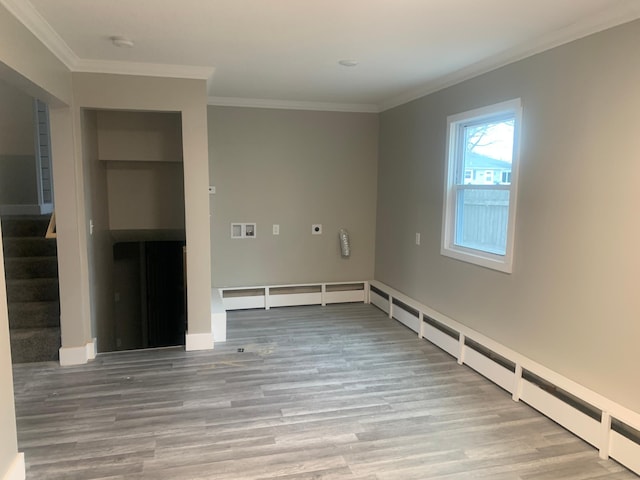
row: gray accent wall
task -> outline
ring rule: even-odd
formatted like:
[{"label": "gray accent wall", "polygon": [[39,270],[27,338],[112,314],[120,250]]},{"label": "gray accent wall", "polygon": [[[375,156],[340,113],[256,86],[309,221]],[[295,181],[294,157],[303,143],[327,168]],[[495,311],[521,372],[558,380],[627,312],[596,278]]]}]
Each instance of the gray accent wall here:
[{"label": "gray accent wall", "polygon": [[[48,101],[57,95],[63,101],[71,98],[71,75],[61,62],[0,4],[0,79],[27,91],[32,96],[39,96]],[[0,391],[0,462],[0,478],[11,474],[19,475],[23,472],[9,471],[18,454],[10,350],[3,260],[0,270],[0,383],[3,387]]]},{"label": "gray accent wall", "polygon": [[[638,292],[640,229],[637,208],[640,204],[640,136],[637,131],[640,126],[640,22],[633,22],[542,53],[382,113],[380,127],[375,278],[579,383],[639,412],[637,361],[633,358],[640,338],[640,296]],[[520,96],[523,106],[521,161],[513,273],[507,275],[440,255],[447,116]],[[422,245],[415,246],[415,232],[422,233]]]},{"label": "gray accent wall", "polygon": [[[373,276],[377,163],[378,118],[376,114],[345,113],[224,107],[209,106],[208,113],[211,182],[216,188],[216,194],[211,196],[212,236],[212,279],[215,286],[237,286],[268,285],[328,281],[367,280]],[[257,237],[250,239],[231,239],[230,228],[232,222],[257,222]],[[341,258],[337,232],[342,226],[349,231],[352,245],[350,259]],[[311,235],[312,224],[323,224],[323,235]],[[280,225],[280,235],[272,235],[273,224]]]},{"label": "gray accent wall", "polygon": [[19,89],[0,80],[0,205],[33,205],[38,203],[36,175],[34,107],[32,97],[26,94]]}]

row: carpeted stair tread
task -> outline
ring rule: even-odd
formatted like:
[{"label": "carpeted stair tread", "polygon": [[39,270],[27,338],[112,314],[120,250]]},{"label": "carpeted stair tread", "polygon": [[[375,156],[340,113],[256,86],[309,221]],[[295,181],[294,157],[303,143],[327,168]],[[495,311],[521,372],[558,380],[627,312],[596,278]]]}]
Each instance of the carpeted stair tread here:
[{"label": "carpeted stair tread", "polygon": [[50,215],[42,216],[5,216],[2,220],[2,230],[11,345],[12,349],[11,354],[13,363],[22,363],[58,360],[60,344],[60,315],[57,252],[56,240],[44,238],[50,219]]},{"label": "carpeted stair tread", "polygon": [[34,301],[38,302],[45,301],[55,301],[59,300],[59,294],[58,279],[54,278],[41,278],[39,279],[29,279],[7,280],[6,284],[7,288],[7,297],[8,303],[19,302],[27,302]]},{"label": "carpeted stair tread", "polygon": [[57,256],[37,256],[35,257],[11,257],[5,259],[5,272],[6,278],[11,280],[16,279],[41,278],[57,278],[58,273]]},{"label": "carpeted stair tread", "polygon": [[20,257],[47,256],[55,256],[57,253],[56,243],[55,239],[47,239],[43,237],[7,237],[3,239],[4,253],[5,258]]},{"label": "carpeted stair tread", "polygon": [[8,304],[9,320],[10,329],[50,327],[59,328],[60,308],[58,301],[46,301],[44,302],[12,302]]},{"label": "carpeted stair tread", "polygon": [[23,363],[49,361],[57,361],[59,357],[59,349],[61,345],[59,328],[22,328],[11,330],[11,349],[12,361],[15,363]]},{"label": "carpeted stair tread", "polygon": [[5,216],[2,220],[2,231],[4,237],[43,237],[47,230],[51,215],[21,215],[19,216]]}]

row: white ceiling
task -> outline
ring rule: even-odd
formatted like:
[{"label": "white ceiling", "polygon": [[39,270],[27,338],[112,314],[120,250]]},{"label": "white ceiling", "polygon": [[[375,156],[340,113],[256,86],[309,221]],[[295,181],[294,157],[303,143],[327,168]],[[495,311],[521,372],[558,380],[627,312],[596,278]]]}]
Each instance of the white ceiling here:
[{"label": "white ceiling", "polygon": [[[212,75],[209,89],[210,103],[369,111],[385,109],[523,57],[609,27],[640,17],[640,0],[220,0],[0,0],[15,15],[42,40],[73,70],[177,76],[201,78]],[[109,38],[114,35],[125,35],[135,42],[134,48],[115,48]],[[360,65],[350,68],[338,65],[339,59],[356,59]]]}]

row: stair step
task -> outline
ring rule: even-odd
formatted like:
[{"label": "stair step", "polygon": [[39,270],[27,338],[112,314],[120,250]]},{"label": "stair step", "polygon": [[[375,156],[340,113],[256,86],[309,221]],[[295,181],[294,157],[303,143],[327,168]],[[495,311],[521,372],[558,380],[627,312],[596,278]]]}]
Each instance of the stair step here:
[{"label": "stair step", "polygon": [[18,216],[6,216],[2,218],[2,231],[4,237],[44,237],[47,230],[51,215],[22,215]]},{"label": "stair step", "polygon": [[55,239],[47,239],[43,237],[8,237],[3,239],[4,251],[5,258],[18,257],[54,256],[57,254],[56,242]]},{"label": "stair step", "polygon": [[59,328],[23,328],[19,329],[11,329],[10,334],[12,363],[24,363],[50,361],[57,361],[59,357],[59,349],[61,345]]},{"label": "stair step", "polygon": [[31,328],[50,327],[59,328],[60,324],[60,307],[58,301],[49,301],[47,302],[14,302],[8,304],[9,323],[10,329]]},{"label": "stair step", "polygon": [[57,278],[58,273],[57,257],[53,256],[41,257],[19,257],[7,258],[5,261],[5,275],[7,279],[48,278]]},{"label": "stair step", "polygon": [[58,301],[59,297],[58,279],[54,278],[41,278],[39,279],[31,279],[7,280],[7,299],[8,303],[21,302],[27,302]]}]

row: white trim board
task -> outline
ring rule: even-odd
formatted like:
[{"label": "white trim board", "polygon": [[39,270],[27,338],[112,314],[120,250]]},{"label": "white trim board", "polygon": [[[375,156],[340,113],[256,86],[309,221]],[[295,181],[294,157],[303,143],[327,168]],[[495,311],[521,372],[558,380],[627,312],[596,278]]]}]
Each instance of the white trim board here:
[{"label": "white trim board", "polygon": [[616,8],[611,8],[604,12],[600,12],[569,25],[562,29],[550,33],[534,41],[519,45],[452,73],[439,78],[420,87],[382,101],[378,106],[380,112],[385,111],[410,102],[497,69],[554,48],[605,30],[634,20],[640,17],[640,5],[629,2],[620,2]]},{"label": "white trim board", "polygon": [[[597,448],[602,459],[611,458],[640,475],[640,444],[617,433],[611,426],[613,418],[636,430],[640,430],[640,414],[625,407],[524,356],[470,328],[378,281],[371,280],[368,288],[373,287],[389,297],[387,301],[374,291],[370,291],[371,301],[392,318],[402,317],[406,314],[398,314],[402,307],[393,303],[396,299],[419,312],[421,321],[417,332],[420,339],[424,338],[456,358],[459,364],[468,366],[495,383],[511,394],[514,401],[523,401]],[[547,392],[535,382],[541,381],[565,392],[584,403],[592,412],[588,414],[559,396]],[[532,379],[531,374],[540,380]]]},{"label": "white trim board", "polygon": [[86,364],[90,360],[95,359],[97,346],[96,338],[82,346],[72,347],[61,347],[59,350],[59,361],[61,366],[68,366]]},{"label": "white trim board", "polygon": [[214,342],[222,342],[226,341],[227,333],[227,317],[222,298],[222,292],[216,288],[212,288],[211,299],[211,319],[212,331]]},{"label": "white trim board", "polygon": [[[266,286],[218,287],[225,310],[234,310],[261,308],[268,309],[275,307],[307,305],[323,305],[338,303],[349,303],[368,302],[368,281],[345,281],[343,282],[323,282],[299,284],[273,285]],[[356,289],[332,290],[332,286],[347,285],[362,286],[362,289]],[[243,291],[250,292],[245,296],[224,296],[226,291],[233,291],[239,293]],[[297,289],[311,287],[315,291],[295,291]],[[276,289],[280,290],[277,294],[272,293]],[[286,293],[282,291],[288,289],[292,291]]]},{"label": "white trim board", "polygon": [[4,474],[2,478],[4,480],[24,480],[26,477],[26,471],[25,466],[24,453],[19,452],[14,459],[8,470]]},{"label": "white trim board", "polygon": [[327,102],[305,101],[297,101],[273,99],[242,98],[238,97],[228,97],[210,96],[208,99],[208,105],[213,106],[224,106],[229,107],[252,108],[281,109],[290,110],[324,111],[339,112],[366,113],[378,113],[380,110],[377,104],[354,104]]},{"label": "white trim board", "polygon": [[213,333],[192,333],[194,334],[187,333],[185,336],[185,350],[188,351],[211,350],[214,348],[214,340]]},{"label": "white trim board", "polygon": [[210,80],[214,73],[215,67],[205,66],[160,64],[136,62],[81,59],[69,46],[28,0],[0,0],[1,4],[19,21],[72,72],[98,73],[160,77]]}]

